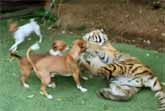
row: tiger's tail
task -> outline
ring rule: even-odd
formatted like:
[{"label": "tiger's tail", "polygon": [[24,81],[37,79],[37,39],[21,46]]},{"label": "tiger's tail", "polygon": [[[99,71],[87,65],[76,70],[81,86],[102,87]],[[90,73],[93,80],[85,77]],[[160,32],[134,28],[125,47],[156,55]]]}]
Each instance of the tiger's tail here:
[{"label": "tiger's tail", "polygon": [[[165,111],[165,91],[164,93],[163,88],[159,80],[156,78],[154,83],[155,85],[154,84],[152,88],[153,88],[152,90],[155,91],[155,97],[159,98],[158,99],[158,102],[159,106],[158,111]],[[154,90],[154,88],[155,87],[156,90]]]},{"label": "tiger's tail", "polygon": [[165,111],[165,92],[164,94],[163,90],[159,90],[161,91],[156,91],[155,95],[158,99],[159,103],[159,106],[158,111]]},{"label": "tiger's tail", "polygon": [[155,92],[155,97],[159,98],[158,99],[159,107],[158,111],[165,111],[165,92],[163,91],[163,87],[157,77],[155,77],[152,75],[148,76],[144,81],[144,85],[147,87],[151,88],[151,90]]}]

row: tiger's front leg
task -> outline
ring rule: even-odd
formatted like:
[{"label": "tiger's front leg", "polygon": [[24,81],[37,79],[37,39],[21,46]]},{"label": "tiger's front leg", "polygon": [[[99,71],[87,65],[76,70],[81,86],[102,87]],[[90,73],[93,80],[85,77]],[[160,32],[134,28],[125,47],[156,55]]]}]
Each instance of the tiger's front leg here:
[{"label": "tiger's front leg", "polygon": [[122,86],[112,83],[111,83],[109,88],[104,88],[98,91],[97,94],[98,95],[106,99],[109,99],[117,101],[126,101],[130,99],[131,97],[137,93],[139,89],[135,87],[128,86],[124,85],[126,86],[122,85],[124,86],[120,85]]}]

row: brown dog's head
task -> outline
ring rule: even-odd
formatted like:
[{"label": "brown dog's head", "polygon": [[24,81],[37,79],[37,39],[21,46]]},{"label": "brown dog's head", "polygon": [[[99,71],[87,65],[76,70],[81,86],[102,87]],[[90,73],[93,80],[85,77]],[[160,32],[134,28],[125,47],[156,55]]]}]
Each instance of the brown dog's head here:
[{"label": "brown dog's head", "polygon": [[8,27],[8,31],[11,32],[15,32],[17,29],[17,22],[12,22],[14,23],[9,23]]},{"label": "brown dog's head", "polygon": [[74,40],[72,44],[72,48],[70,49],[69,53],[73,58],[74,60],[78,60],[80,58],[80,54],[86,51],[86,42],[84,40],[80,39],[75,39],[77,40]]},{"label": "brown dog's head", "polygon": [[76,46],[80,47],[81,53],[86,51],[86,41],[82,39],[75,39],[77,40],[73,41],[73,45],[78,45]]},{"label": "brown dog's head", "polygon": [[60,40],[55,40],[52,44],[52,49],[55,50],[63,51],[67,46],[67,45],[64,41]]}]

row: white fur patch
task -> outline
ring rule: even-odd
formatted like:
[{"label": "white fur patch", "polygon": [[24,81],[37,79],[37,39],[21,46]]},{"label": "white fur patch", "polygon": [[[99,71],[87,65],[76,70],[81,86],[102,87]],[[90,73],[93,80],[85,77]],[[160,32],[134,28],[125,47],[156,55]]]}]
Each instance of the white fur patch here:
[{"label": "white fur patch", "polygon": [[121,90],[123,89],[118,88],[118,86],[114,84],[111,84],[111,92],[115,95],[125,96],[125,93]]},{"label": "white fur patch", "polygon": [[49,52],[50,55],[59,56],[63,56],[63,53],[61,51],[57,50],[56,51],[52,49],[50,49]]},{"label": "white fur patch", "polygon": [[37,42],[30,47],[32,50],[36,50],[40,49],[39,43]]},{"label": "white fur patch", "polygon": [[82,76],[80,77],[84,80],[88,80],[88,77],[84,76]]},{"label": "white fur patch", "polygon": [[[53,96],[49,94],[46,96],[48,99],[53,99]],[[44,94],[41,90],[40,93],[41,95],[45,95]]]},{"label": "white fur patch", "polygon": [[26,88],[30,88],[31,87],[27,84],[25,83],[22,85]]},{"label": "white fur patch", "polygon": [[81,85],[77,85],[77,88],[80,89],[81,92],[86,92],[87,90],[87,89],[82,87]]},{"label": "white fur patch", "polygon": [[53,96],[49,94],[50,95],[47,95],[48,100],[49,99],[53,99]]},{"label": "white fur patch", "polygon": [[54,82],[49,84],[48,83],[48,87],[52,88],[56,88],[56,84]]}]

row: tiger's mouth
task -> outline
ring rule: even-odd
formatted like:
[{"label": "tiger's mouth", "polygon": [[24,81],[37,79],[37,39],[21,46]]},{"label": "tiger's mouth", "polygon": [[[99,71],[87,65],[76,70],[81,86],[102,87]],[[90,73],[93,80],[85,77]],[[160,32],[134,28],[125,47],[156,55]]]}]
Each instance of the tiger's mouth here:
[{"label": "tiger's mouth", "polygon": [[86,52],[92,57],[96,57],[97,55],[96,51],[94,51],[88,48],[86,48]]}]

